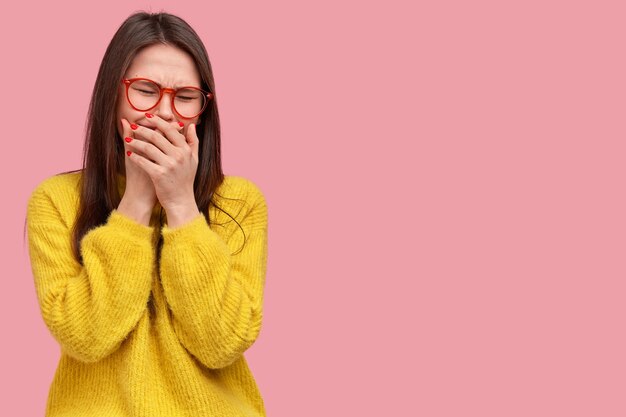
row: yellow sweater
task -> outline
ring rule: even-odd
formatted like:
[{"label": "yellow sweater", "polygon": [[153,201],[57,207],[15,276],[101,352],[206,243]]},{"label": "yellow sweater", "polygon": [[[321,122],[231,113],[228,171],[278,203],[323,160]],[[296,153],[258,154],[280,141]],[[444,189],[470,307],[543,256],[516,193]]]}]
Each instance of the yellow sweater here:
[{"label": "yellow sweater", "polygon": [[[28,201],[27,220],[30,259],[42,318],[61,349],[61,357],[51,385],[46,408],[46,416],[116,417],[129,416],[138,417],[265,416],[263,400],[243,354],[256,340],[260,332],[267,256],[267,207],[263,194],[253,182],[242,177],[227,176],[216,192],[228,198],[217,198],[217,204],[237,220],[245,231],[246,241],[236,222],[213,206],[209,208],[210,228],[203,215],[175,228],[168,228],[164,208],[162,218],[156,204],[149,227],[141,224],[115,210],[110,213],[106,223],[90,230],[80,243],[84,267],[74,259],[71,250],[71,230],[78,206],[80,172],[47,177],[34,189]],[[163,239],[160,262],[157,266],[156,249],[160,234]],[[121,196],[125,187],[124,177],[118,176]]]}]

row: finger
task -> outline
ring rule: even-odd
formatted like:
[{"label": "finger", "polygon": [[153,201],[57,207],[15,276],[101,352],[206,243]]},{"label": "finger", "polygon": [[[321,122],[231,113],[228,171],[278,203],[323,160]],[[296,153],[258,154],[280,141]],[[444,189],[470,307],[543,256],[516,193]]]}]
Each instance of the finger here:
[{"label": "finger", "polygon": [[130,124],[126,119],[122,118],[121,121],[123,129],[123,133],[122,138],[124,146],[124,150],[125,154],[129,150],[127,145],[129,141],[128,138],[132,139],[130,141],[134,140],[134,133],[132,129],[131,128]]},{"label": "finger", "polygon": [[134,134],[144,142],[152,145],[154,148],[159,150],[162,154],[167,155],[172,155],[176,151],[176,147],[166,138],[164,133],[160,129],[156,128],[151,128],[140,125],[136,125],[136,129],[134,129]]},{"label": "finger", "polygon": [[142,169],[149,175],[151,179],[154,179],[156,174],[159,172],[160,166],[156,164],[147,158],[131,150],[131,154],[128,157],[132,162]]},{"label": "finger", "polygon": [[184,138],[184,134],[185,124],[182,122],[174,121],[170,123]]},{"label": "finger", "polygon": [[156,128],[163,132],[165,137],[175,146],[180,147],[184,146],[185,142],[185,137],[180,132],[185,125],[180,122],[175,121],[171,122],[168,122],[155,114],[150,114],[150,118],[146,112],[146,120],[149,126]]},{"label": "finger", "polygon": [[185,137],[186,141],[189,146],[192,146],[194,142],[193,137],[190,132],[193,128],[195,134],[195,128],[196,124],[195,123],[191,123],[187,126],[187,130],[184,133],[182,132]]},{"label": "finger", "polygon": [[197,135],[196,129],[196,125],[197,124],[193,123],[188,126],[187,130],[187,134],[186,138],[187,142],[191,148],[193,154],[196,158],[197,160],[199,144],[199,139]]},{"label": "finger", "polygon": [[128,158],[128,151],[134,153],[143,151],[136,146],[131,146],[138,142],[142,142],[137,136],[134,129],[132,129],[132,126],[136,126],[136,124],[130,124],[127,119],[122,118],[123,134],[124,148],[124,152]]},{"label": "finger", "polygon": [[161,136],[161,134],[156,131],[151,131],[150,137],[146,140],[133,140],[126,145],[131,151],[140,153],[141,155],[160,166],[167,166],[169,156],[152,143],[156,141],[160,143],[166,142],[169,147],[176,153],[176,150],[174,146]]},{"label": "finger", "polygon": [[130,129],[130,124],[126,119],[122,118],[121,121],[123,129],[123,134],[122,141],[123,139],[125,144],[126,143],[125,138],[127,137],[134,138],[133,132],[131,128]]}]

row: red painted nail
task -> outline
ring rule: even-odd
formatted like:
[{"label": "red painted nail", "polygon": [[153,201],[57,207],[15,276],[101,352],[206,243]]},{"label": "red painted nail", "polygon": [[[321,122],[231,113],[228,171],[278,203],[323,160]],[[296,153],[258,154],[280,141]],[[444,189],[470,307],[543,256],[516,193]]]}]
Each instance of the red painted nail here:
[{"label": "red painted nail", "polygon": [[127,156],[130,156],[131,155],[131,151],[127,151]]},{"label": "red painted nail", "polygon": [[131,129],[136,130],[138,127],[139,126],[133,123],[132,125],[131,123]]},{"label": "red painted nail", "polygon": [[129,137],[125,137],[125,141],[127,142],[131,142],[132,138]]},{"label": "red painted nail", "polygon": [[184,123],[180,122],[179,121],[179,126],[182,127],[184,127]]},{"label": "red painted nail", "polygon": [[153,115],[149,113],[145,113],[146,117],[151,118],[153,117]]}]

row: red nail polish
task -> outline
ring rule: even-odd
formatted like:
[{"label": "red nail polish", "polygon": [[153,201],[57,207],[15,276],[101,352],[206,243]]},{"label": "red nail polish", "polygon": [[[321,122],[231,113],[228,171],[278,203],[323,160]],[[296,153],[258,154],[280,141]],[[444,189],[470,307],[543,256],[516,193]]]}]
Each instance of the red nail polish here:
[{"label": "red nail polish", "polygon": [[132,138],[129,137],[125,137],[125,141],[127,142],[131,142]]},{"label": "red nail polish", "polygon": [[179,121],[179,126],[182,127],[184,127],[184,123],[180,122]]},{"label": "red nail polish", "polygon": [[131,151],[127,151],[127,156],[130,156],[131,155]]},{"label": "red nail polish", "polygon": [[136,130],[138,127],[139,126],[133,123],[132,125],[131,123],[131,129]]},{"label": "red nail polish", "polygon": [[153,115],[149,113],[145,113],[146,117],[151,118],[153,117]]}]

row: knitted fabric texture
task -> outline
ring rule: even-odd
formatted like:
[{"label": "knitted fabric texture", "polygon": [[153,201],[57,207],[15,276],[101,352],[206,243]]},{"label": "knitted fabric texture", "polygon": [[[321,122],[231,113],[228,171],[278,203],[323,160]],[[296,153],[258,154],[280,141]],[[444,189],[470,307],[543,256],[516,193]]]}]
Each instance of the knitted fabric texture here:
[{"label": "knitted fabric texture", "polygon": [[[44,322],[61,349],[61,356],[51,385],[46,407],[46,417],[66,416],[135,417],[265,416],[263,400],[243,354],[255,341],[260,333],[267,258],[267,206],[261,190],[252,182],[242,177],[227,176],[217,190],[216,203],[236,220],[211,205],[209,209],[210,227],[203,214],[175,228],[169,228],[160,211],[154,210],[148,227],[115,210],[110,213],[105,223],[91,229],[83,236],[80,246],[84,267],[75,259],[71,250],[71,231],[77,216],[80,172],[48,177],[34,189],[28,201],[27,220],[30,260],[40,309]],[[123,196],[124,178],[118,176],[120,189]],[[159,260],[156,251],[161,236],[162,246]]]}]

